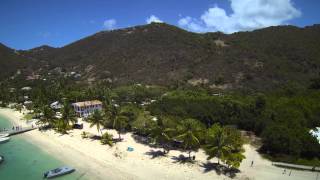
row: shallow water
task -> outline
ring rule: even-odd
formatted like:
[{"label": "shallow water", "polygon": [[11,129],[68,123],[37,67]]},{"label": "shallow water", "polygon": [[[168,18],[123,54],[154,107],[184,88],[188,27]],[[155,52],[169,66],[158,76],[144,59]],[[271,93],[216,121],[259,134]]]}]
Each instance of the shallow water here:
[{"label": "shallow water", "polygon": [[[23,138],[23,134],[20,135],[12,136],[9,142],[0,144],[0,155],[4,156],[5,160],[0,166],[0,180],[37,180],[43,179],[42,177],[44,172],[67,164],[64,163],[58,160],[54,157],[45,152],[38,147],[28,142]],[[71,174],[56,178],[54,179],[63,180],[67,180],[84,179],[79,172],[76,172]],[[0,115],[0,129],[12,127],[11,123],[4,117]]]}]

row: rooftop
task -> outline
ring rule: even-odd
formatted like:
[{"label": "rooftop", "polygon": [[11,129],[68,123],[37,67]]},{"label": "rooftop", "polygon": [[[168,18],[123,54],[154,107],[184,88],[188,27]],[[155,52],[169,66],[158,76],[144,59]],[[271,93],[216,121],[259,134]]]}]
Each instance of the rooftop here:
[{"label": "rooftop", "polygon": [[74,106],[82,107],[94,105],[102,105],[102,102],[98,100],[93,100],[91,101],[78,102],[71,104]]}]

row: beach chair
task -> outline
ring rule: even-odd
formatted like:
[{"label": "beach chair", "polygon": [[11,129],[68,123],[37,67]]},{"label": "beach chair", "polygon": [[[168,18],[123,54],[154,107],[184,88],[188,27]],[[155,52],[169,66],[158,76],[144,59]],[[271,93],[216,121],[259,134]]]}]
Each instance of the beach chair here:
[{"label": "beach chair", "polygon": [[134,151],[134,148],[130,147],[129,148],[128,146],[127,151],[130,152]]}]

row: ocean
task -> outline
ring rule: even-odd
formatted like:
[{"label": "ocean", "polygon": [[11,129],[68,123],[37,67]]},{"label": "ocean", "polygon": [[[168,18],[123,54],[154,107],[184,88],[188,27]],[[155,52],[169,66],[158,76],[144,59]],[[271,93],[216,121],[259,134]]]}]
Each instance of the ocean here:
[{"label": "ocean", "polygon": [[[0,180],[42,180],[44,172],[61,166],[68,165],[42,150],[39,147],[28,142],[24,139],[23,134],[19,134],[11,137],[10,141],[2,144],[0,144],[0,155],[4,156],[4,162],[0,166]],[[61,180],[69,180],[84,179],[79,172],[77,172],[60,177],[54,179]],[[0,115],[0,129],[6,128],[8,129],[12,127],[10,121],[4,117]]]}]

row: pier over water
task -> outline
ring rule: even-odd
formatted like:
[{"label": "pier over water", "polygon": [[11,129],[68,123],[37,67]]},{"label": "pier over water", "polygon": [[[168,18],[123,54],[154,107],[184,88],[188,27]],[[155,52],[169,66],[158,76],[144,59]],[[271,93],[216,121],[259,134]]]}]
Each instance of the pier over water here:
[{"label": "pier over water", "polygon": [[0,131],[0,134],[7,134],[5,133],[9,134],[9,136],[15,135],[30,131],[38,128],[36,127],[21,127],[23,128],[15,129],[15,128],[11,130],[6,130]]}]

